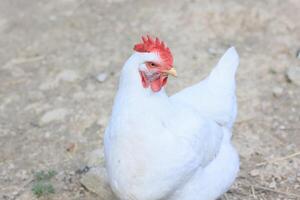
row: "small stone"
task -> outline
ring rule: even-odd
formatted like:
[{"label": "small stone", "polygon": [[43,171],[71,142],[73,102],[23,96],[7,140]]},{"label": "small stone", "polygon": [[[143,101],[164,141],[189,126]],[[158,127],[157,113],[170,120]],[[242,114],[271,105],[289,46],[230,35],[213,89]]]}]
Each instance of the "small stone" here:
[{"label": "small stone", "polygon": [[80,181],[83,186],[88,190],[98,195],[100,200],[116,200],[116,198],[112,192],[109,185],[105,168],[94,168],[92,169],[82,177]]},{"label": "small stone", "polygon": [[40,90],[46,90],[53,89],[59,86],[59,84],[61,81],[70,82],[75,82],[78,78],[79,80],[79,76],[76,71],[70,70],[65,70],[61,72],[54,78],[52,78],[48,80],[45,80],[39,87]]},{"label": "small stone", "polygon": [[300,58],[300,49],[299,49],[296,54],[296,56],[299,60]]},{"label": "small stone", "polygon": [[270,188],[276,189],[277,188],[277,184],[274,179],[273,181],[272,179],[272,181],[269,185]]},{"label": "small stone", "polygon": [[9,21],[3,18],[1,18],[0,21],[0,32],[6,29],[8,23],[7,22]]},{"label": "small stone", "polygon": [[76,72],[72,70],[65,70],[63,71],[56,76],[56,80],[59,81],[63,81],[72,82],[76,81],[79,77],[77,73],[78,72]]},{"label": "small stone", "polygon": [[45,132],[44,135],[45,138],[50,138],[51,134],[51,132]]},{"label": "small stone", "polygon": [[16,177],[17,177],[24,181],[25,179],[26,181],[29,177],[26,171],[25,170],[21,170],[16,173]]},{"label": "small stone", "polygon": [[87,165],[90,167],[100,166],[104,164],[104,154],[103,149],[97,149],[93,151],[86,156],[87,158]]},{"label": "small stone", "polygon": [[11,169],[9,170],[14,169],[17,167],[12,163],[10,163],[8,167],[8,169]]},{"label": "small stone", "polygon": [[296,179],[296,176],[289,176],[287,179],[287,181],[291,184],[295,183]]},{"label": "small stone", "polygon": [[54,21],[57,20],[57,16],[51,15],[49,18],[50,21]]},{"label": "small stone", "polygon": [[209,49],[207,50],[209,54],[216,55],[220,54],[220,49],[215,49],[217,48],[209,47],[211,48],[207,48]]},{"label": "small stone", "polygon": [[72,142],[68,144],[67,143],[66,150],[67,152],[71,153],[75,151],[77,146],[77,144],[73,142]]},{"label": "small stone", "polygon": [[261,172],[257,169],[252,169],[254,170],[251,170],[249,174],[254,177],[258,176],[260,173]]},{"label": "small stone", "polygon": [[47,112],[42,116],[39,124],[42,125],[48,124],[55,121],[63,121],[68,114],[68,111],[66,109],[62,108],[57,108],[59,109],[55,109]]},{"label": "small stone", "polygon": [[276,97],[280,97],[283,93],[283,89],[280,87],[274,87],[272,91],[274,96]]},{"label": "small stone", "polygon": [[300,86],[300,67],[291,67],[287,70],[286,75],[288,80],[293,83]]},{"label": "small stone", "polygon": [[48,90],[56,88],[58,86],[58,82],[55,80],[47,80],[43,82],[39,87],[40,90]]},{"label": "small stone", "polygon": [[106,74],[108,73],[102,73],[98,74],[96,78],[97,78],[97,81],[101,82],[101,83],[105,81],[106,80],[108,75]]},{"label": "small stone", "polygon": [[101,126],[105,126],[108,122],[108,119],[104,117],[100,117],[97,121],[97,123],[96,121],[97,125]]},{"label": "small stone", "polygon": [[280,125],[279,128],[281,130],[285,130],[287,128],[283,125]]}]

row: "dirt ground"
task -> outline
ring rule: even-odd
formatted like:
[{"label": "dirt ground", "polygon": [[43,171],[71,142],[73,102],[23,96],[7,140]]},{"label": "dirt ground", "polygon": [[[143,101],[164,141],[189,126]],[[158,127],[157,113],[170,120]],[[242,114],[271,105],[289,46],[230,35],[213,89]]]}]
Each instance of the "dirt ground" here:
[{"label": "dirt ground", "polygon": [[121,68],[124,62],[132,53],[132,48],[142,34],[148,33],[164,40],[172,50],[179,78],[169,80],[167,91],[171,94],[199,81],[205,77],[228,47],[234,44],[240,55],[241,61],[237,76],[237,91],[239,106],[238,118],[234,128],[233,139],[241,158],[241,169],[238,179],[223,199],[300,199],[300,98],[299,73],[294,81],[288,81],[286,77],[287,70],[292,67],[300,67],[300,55],[297,59],[297,52],[300,48],[300,0],[262,0],[258,1],[222,0],[211,1],[207,0],[153,0],[149,1],[117,0],[0,0],[0,176],[0,199],[6,200],[19,199],[26,200],[37,199],[32,191],[34,180],[34,174],[43,170],[53,170],[58,173],[50,180],[56,192],[40,199],[67,200],[94,200],[103,198],[83,186],[80,181],[88,171],[90,163],[103,163],[93,161],[94,151],[102,148],[103,132],[109,118]]}]

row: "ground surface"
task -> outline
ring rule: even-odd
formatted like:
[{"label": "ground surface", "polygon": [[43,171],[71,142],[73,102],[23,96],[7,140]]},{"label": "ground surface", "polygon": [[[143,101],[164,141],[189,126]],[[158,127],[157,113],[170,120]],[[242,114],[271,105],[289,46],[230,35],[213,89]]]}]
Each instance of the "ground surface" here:
[{"label": "ground surface", "polygon": [[[51,180],[56,192],[44,199],[68,200],[86,199],[90,200],[102,199],[81,185],[80,180],[86,173],[85,166],[93,165],[93,150],[101,149],[104,128],[108,121],[121,67],[125,60],[130,56],[133,44],[138,41],[141,34],[149,33],[165,40],[173,51],[179,78],[170,80],[167,91],[171,94],[202,79],[211,69],[229,45],[235,45],[241,57],[240,67],[237,74],[239,111],[237,122],[234,128],[234,143],[240,153],[241,163],[241,171],[239,177],[227,195],[226,199],[297,199],[296,195],[300,196],[300,157],[292,154],[300,152],[300,86],[288,81],[285,76],[287,68],[300,65],[300,60],[296,55],[300,45],[300,0],[242,1],[238,0],[218,1],[201,0],[177,1],[146,0],[136,1],[110,0],[105,1],[89,0],[25,0],[1,0],[0,5],[0,170],[0,199],[36,199],[32,192],[34,174],[42,170],[55,170],[58,174]],[[278,158],[284,159],[271,163],[264,163]]]}]

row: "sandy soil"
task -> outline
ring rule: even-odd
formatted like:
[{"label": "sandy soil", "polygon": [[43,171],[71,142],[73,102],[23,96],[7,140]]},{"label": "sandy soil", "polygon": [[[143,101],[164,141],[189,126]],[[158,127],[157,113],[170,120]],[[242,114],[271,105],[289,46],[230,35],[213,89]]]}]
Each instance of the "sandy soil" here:
[{"label": "sandy soil", "polygon": [[29,200],[36,199],[31,190],[35,173],[44,170],[55,170],[57,174],[52,181],[56,192],[43,199],[68,200],[86,199],[90,200],[103,199],[82,186],[80,180],[85,174],[85,168],[91,158],[91,152],[102,147],[103,132],[109,117],[121,67],[132,52],[132,45],[138,41],[141,34],[149,33],[165,40],[173,52],[179,78],[170,80],[167,90],[171,94],[202,79],[216,63],[228,46],[235,45],[240,55],[241,61],[237,76],[239,111],[237,122],[234,128],[234,143],[240,153],[241,161],[241,171],[239,177],[224,199],[296,199],[300,199],[300,156],[294,153],[300,152],[300,85],[286,80],[286,72],[289,67],[300,66],[300,60],[296,55],[300,47],[300,0],[272,0],[250,1],[230,0],[226,1],[192,0],[183,1],[177,0],[153,1],[95,0],[1,0],[0,5],[0,163],[0,199],[8,200],[15,199]]}]

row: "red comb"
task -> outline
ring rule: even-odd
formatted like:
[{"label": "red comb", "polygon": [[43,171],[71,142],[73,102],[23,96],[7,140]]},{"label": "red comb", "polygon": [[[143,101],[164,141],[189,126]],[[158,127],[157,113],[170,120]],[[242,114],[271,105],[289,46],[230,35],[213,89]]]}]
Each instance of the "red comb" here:
[{"label": "red comb", "polygon": [[156,36],[156,39],[154,41],[148,34],[147,37],[143,36],[142,37],[142,43],[139,43],[134,46],[134,50],[138,52],[158,52],[161,58],[168,66],[172,66],[173,64],[173,58],[172,54],[170,50],[165,44],[162,40],[161,42]]}]

